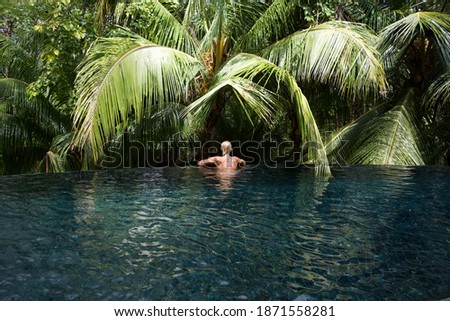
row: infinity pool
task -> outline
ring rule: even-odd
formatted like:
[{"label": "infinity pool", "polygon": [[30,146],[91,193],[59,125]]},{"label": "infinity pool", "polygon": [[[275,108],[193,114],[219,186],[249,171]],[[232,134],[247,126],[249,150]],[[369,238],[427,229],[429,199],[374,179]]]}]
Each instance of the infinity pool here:
[{"label": "infinity pool", "polygon": [[438,300],[450,297],[450,168],[428,167],[352,167],[334,170],[335,178],[327,182],[315,180],[312,173],[295,169],[275,169],[259,167],[246,169],[233,175],[218,175],[212,170],[192,168],[136,169],[40,175],[0,176],[0,300]]}]

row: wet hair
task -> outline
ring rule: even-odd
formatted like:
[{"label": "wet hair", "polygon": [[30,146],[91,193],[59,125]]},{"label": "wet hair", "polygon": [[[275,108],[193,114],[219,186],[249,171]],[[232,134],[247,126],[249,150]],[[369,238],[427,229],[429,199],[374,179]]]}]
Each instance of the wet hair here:
[{"label": "wet hair", "polygon": [[225,142],[222,142],[221,146],[222,154],[224,155],[228,154],[232,151],[232,147],[231,142],[227,141],[223,141]]}]

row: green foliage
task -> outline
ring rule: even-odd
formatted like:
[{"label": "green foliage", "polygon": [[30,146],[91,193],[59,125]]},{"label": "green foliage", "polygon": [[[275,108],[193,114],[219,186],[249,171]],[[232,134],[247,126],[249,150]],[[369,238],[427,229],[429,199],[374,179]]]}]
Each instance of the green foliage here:
[{"label": "green foliage", "polygon": [[1,142],[4,171],[7,173],[14,173],[32,170],[50,148],[52,140],[56,136],[61,134],[70,129],[70,122],[68,118],[63,115],[51,105],[45,97],[37,96],[30,98],[26,92],[27,84],[17,79],[6,78],[0,80],[0,97],[3,97],[4,101],[0,122],[1,126],[0,138]]},{"label": "green foliage", "polygon": [[[375,48],[376,36],[361,25],[350,23],[329,23],[316,25],[303,31],[297,30],[310,24],[304,16],[308,6],[314,6],[320,13],[315,18],[316,23],[331,19],[331,10],[336,4],[332,1],[309,4],[298,1],[274,1],[269,3],[250,1],[201,1],[191,0],[179,5],[162,5],[156,1],[124,5],[119,22],[162,47],[152,46],[162,53],[158,58],[151,57],[149,47],[137,47],[131,44],[130,38],[104,39],[96,43],[82,65],[77,80],[78,101],[73,124],[77,127],[74,145],[82,149],[88,147],[96,162],[102,152],[103,145],[115,136],[118,126],[127,131],[129,115],[135,115],[135,121],[138,126],[142,116],[155,105],[179,104],[180,100],[176,97],[175,92],[181,93],[195,100],[183,113],[199,132],[203,126],[208,133],[213,133],[231,98],[235,109],[237,105],[250,124],[259,124],[261,120],[267,128],[272,128],[279,112],[288,114],[293,127],[287,131],[293,136],[300,136],[303,142],[314,142],[320,146],[309,155],[308,161],[315,161],[320,164],[318,174],[328,176],[326,155],[321,150],[322,143],[319,131],[307,100],[290,73],[301,83],[321,82],[329,85],[346,97],[362,99],[386,90],[385,76],[380,57]],[[145,61],[149,59],[158,66],[161,62],[170,53],[163,47],[171,47],[176,51],[170,51],[179,61],[190,58],[199,67],[191,68],[194,73],[187,73],[178,79],[188,91],[170,86],[173,72],[178,73],[188,65],[169,71],[159,71]],[[237,53],[246,51],[258,53],[262,48],[261,55],[274,62],[277,66],[264,59]],[[160,79],[156,82],[151,77],[141,80],[141,70]],[[154,99],[155,92],[163,93],[158,99]],[[132,88],[126,91],[125,82]],[[133,62],[142,64],[137,69]],[[182,51],[188,55],[180,56]]]},{"label": "green foliage", "polygon": [[[261,120],[270,126],[277,112],[288,112],[295,115],[293,120],[297,125],[296,131],[307,141],[313,141],[320,147],[311,149],[308,160],[319,163],[317,174],[325,177],[330,175],[319,132],[306,99],[289,73],[261,58],[241,55],[227,61],[235,45],[264,11],[265,6],[262,2],[258,8],[253,1],[211,1],[211,8],[199,5],[198,1],[190,1],[185,8],[185,14],[190,13],[194,19],[189,21],[190,16],[184,16],[182,23],[165,8],[155,1],[147,1],[143,4],[130,5],[125,9],[123,22],[158,45],[154,45],[137,36],[101,39],[94,44],[80,68],[77,79],[77,106],[74,116],[74,124],[77,130],[73,143],[77,148],[87,149],[95,162],[100,159],[105,145],[119,133],[139,128],[144,114],[152,115],[153,105],[168,106],[188,101],[190,97],[197,98],[184,112],[187,120],[195,128],[217,126],[217,122],[208,121],[215,108],[221,114],[231,94],[236,99],[250,123]],[[202,18],[200,30],[189,29],[198,24],[198,18]],[[130,114],[136,124],[130,127]],[[282,82],[285,93],[278,92]],[[290,107],[282,106],[285,101],[290,101]]]},{"label": "green foliage", "polygon": [[384,92],[386,88],[386,80],[380,56],[374,46],[377,39],[375,35],[362,25],[345,22],[331,22],[297,32],[283,39],[261,51],[262,56],[288,70],[299,82],[317,82],[331,85],[337,89],[341,95],[348,96],[353,99],[357,97],[366,97]]},{"label": "green foliage", "polygon": [[191,35],[186,28],[183,27],[182,23],[175,18],[168,9],[162,5],[158,0],[150,0],[143,3],[134,3],[127,6],[124,12],[122,23],[127,26],[132,30],[156,44],[173,48],[187,53],[191,55],[195,55],[197,49],[195,40]]},{"label": "green foliage", "polygon": [[81,60],[93,34],[90,33],[91,14],[85,9],[83,1],[40,1],[29,4],[24,1],[2,13],[4,32],[0,37],[0,64],[5,78],[0,81],[1,92],[0,100],[4,101],[1,117],[1,130],[3,169],[4,173],[11,173],[35,171],[56,171],[63,170],[65,166],[65,158],[69,156],[70,152],[66,146],[64,153],[56,154],[53,144],[54,139],[72,131],[71,121],[74,99],[73,85],[76,73],[76,67]]},{"label": "green foliage", "polygon": [[291,138],[297,145],[314,142],[318,148],[311,148],[303,161],[316,163],[318,176],[327,178],[330,174],[320,132],[340,127],[327,147],[330,156],[336,158],[342,138],[350,141],[342,150],[347,161],[356,163],[403,164],[445,163],[448,152],[450,117],[449,107],[450,21],[446,4],[438,1],[352,1],[326,0],[322,1],[194,0],[135,1],[123,0],[67,0],[63,1],[1,1],[0,51],[1,163],[7,173],[33,170],[50,171],[97,166],[102,162],[105,148],[119,145],[124,138],[130,141],[155,140],[155,150],[163,148],[159,142],[169,139],[175,144],[183,144],[195,137],[229,138],[262,137],[270,130],[281,139]]},{"label": "green foliage", "polygon": [[9,27],[10,35],[2,36],[0,43],[3,50],[1,64],[8,67],[8,77],[18,78],[29,83],[28,94],[33,97],[44,94],[55,106],[69,115],[73,98],[73,85],[76,67],[80,62],[89,43],[94,35],[90,33],[89,29],[92,22],[92,16],[74,1],[57,2],[47,1],[41,1],[36,3],[20,5],[16,10],[11,10],[5,18]]},{"label": "green foliage", "polygon": [[296,23],[301,17],[301,7],[302,1],[298,0],[291,1],[287,0],[283,0],[279,1],[274,1],[256,21],[253,25],[240,39],[237,46],[239,51],[245,51],[251,53],[255,53],[290,34],[296,30],[298,26]]},{"label": "green foliage", "polygon": [[437,78],[428,88],[423,97],[422,104],[427,105],[431,107],[438,107],[436,108],[444,107],[448,107],[450,104],[450,71],[447,71]]},{"label": "green foliage", "polygon": [[450,48],[450,16],[447,14],[432,12],[419,12],[410,15],[390,25],[381,31],[380,36],[379,49],[385,57],[388,62],[388,67],[393,65],[404,56],[407,49],[418,39],[426,39],[432,42],[434,50],[437,51],[443,65],[447,70],[450,69],[450,51],[447,49]]},{"label": "green foliage", "polygon": [[444,129],[450,125],[449,109],[448,78],[450,63],[448,48],[450,44],[450,27],[448,15],[436,12],[418,12],[412,13],[389,25],[380,32],[378,47],[382,53],[394,91],[404,91],[405,84],[415,88],[406,91],[405,95],[398,100],[395,95],[382,105],[371,110],[351,124],[342,128],[330,142],[327,147],[329,155],[335,158],[344,157],[346,161],[353,163],[374,164],[422,165],[428,163],[443,163],[441,155],[448,153],[448,130]]},{"label": "green foliage", "polygon": [[155,45],[142,38],[102,38],[92,47],[77,76],[77,108],[74,114],[74,124],[77,128],[74,144],[83,149],[88,142],[95,162],[100,158],[104,144],[113,138],[116,126],[122,122],[126,124],[130,115],[134,114],[138,123],[146,109],[156,104],[164,104],[172,102],[181,102],[186,98],[190,83],[201,67],[200,63],[190,56],[174,49]]},{"label": "green foliage", "polygon": [[301,1],[301,7],[302,7],[305,19],[308,23],[312,25],[316,25],[332,20],[336,17],[336,12],[335,8],[339,5],[340,1],[332,0],[326,0],[324,1]]},{"label": "green foliage", "polygon": [[328,152],[333,158],[344,157],[345,161],[352,164],[400,165],[425,165],[424,157],[425,147],[419,131],[419,121],[416,116],[416,105],[417,97],[415,97],[414,91],[411,89],[407,91],[393,107],[386,104],[384,104],[370,111],[352,123],[346,126],[339,132],[333,138],[327,145]]},{"label": "green foliage", "polygon": [[56,106],[68,114],[71,112],[74,98],[73,93],[73,85],[76,74],[75,71],[94,36],[90,30],[93,23],[93,16],[81,8],[71,1],[62,1],[51,7],[45,7],[45,13],[38,19],[33,27],[34,31],[40,34],[42,45],[40,56],[42,65],[40,69],[41,73],[37,79],[29,85],[28,91],[31,96],[43,94]]}]

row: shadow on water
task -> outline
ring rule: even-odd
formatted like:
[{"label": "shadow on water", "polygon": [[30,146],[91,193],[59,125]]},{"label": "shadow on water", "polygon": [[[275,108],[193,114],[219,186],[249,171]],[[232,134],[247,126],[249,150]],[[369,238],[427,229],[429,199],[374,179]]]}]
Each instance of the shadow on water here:
[{"label": "shadow on water", "polygon": [[0,300],[319,300],[434,300],[450,296],[448,268],[450,264],[448,253],[450,224],[449,212],[450,170],[446,168],[354,167],[335,170],[335,178],[326,182],[315,180],[312,172],[284,169],[270,169],[261,167],[229,173],[220,173],[210,169],[186,168],[141,169],[8,177],[0,177]]}]

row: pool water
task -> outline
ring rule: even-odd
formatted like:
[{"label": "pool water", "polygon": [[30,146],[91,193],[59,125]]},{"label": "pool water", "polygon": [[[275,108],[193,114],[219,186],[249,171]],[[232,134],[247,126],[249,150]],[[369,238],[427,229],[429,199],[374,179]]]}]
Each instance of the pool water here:
[{"label": "pool water", "polygon": [[260,167],[245,169],[233,175],[194,168],[128,169],[75,173],[29,175],[0,177],[0,300],[440,300],[450,297],[450,167],[351,167],[333,170],[335,178],[327,182],[315,180],[311,172],[294,169],[277,169]]}]

